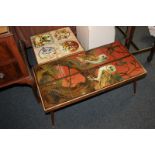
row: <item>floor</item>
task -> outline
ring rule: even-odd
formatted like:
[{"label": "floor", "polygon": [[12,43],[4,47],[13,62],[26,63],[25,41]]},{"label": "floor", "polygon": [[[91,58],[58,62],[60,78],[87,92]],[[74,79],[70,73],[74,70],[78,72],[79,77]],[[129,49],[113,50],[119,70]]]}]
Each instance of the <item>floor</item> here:
[{"label": "floor", "polygon": [[[90,129],[94,128],[103,129],[144,129],[142,128],[149,129],[155,128],[155,97],[154,93],[155,87],[155,57],[149,65],[146,60],[149,53],[145,53],[136,56],[139,61],[141,62],[148,72],[148,75],[143,79],[138,82],[137,91],[136,95],[133,95],[133,85],[131,84],[125,86],[114,90],[107,93],[102,94],[87,100],[71,106],[56,112],[55,119],[56,123],[55,127],[52,127],[50,116],[51,115],[45,114],[41,106],[37,101],[30,87],[20,86],[12,87],[8,89],[0,90],[0,128],[7,129],[53,129]],[[147,27],[137,27],[134,37],[134,40],[140,48],[148,47],[152,44],[153,38],[149,34]],[[116,30],[116,40],[124,41],[123,36]],[[28,52],[31,63],[34,64],[35,62],[32,56],[31,49],[29,49]],[[130,51],[133,52],[134,51],[131,47]]]}]

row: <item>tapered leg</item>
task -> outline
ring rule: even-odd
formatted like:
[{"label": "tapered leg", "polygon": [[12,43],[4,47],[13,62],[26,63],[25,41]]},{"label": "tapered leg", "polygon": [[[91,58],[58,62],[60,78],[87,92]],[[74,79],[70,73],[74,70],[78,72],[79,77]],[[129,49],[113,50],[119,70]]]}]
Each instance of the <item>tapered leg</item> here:
[{"label": "tapered leg", "polygon": [[137,82],[135,81],[134,80],[133,84],[134,96],[136,93]]},{"label": "tapered leg", "polygon": [[125,40],[125,45],[129,50],[131,42],[132,41],[135,30],[135,26],[128,26],[127,29],[126,34],[127,36]]},{"label": "tapered leg", "polygon": [[32,85],[32,89],[35,96],[39,104],[41,104],[41,100],[39,96],[37,87],[35,83]]},{"label": "tapered leg", "polygon": [[150,54],[147,59],[148,62],[151,62],[153,58],[155,51],[155,41],[154,44],[151,50]]},{"label": "tapered leg", "polygon": [[54,111],[53,112],[52,110],[51,115],[52,126],[55,126],[55,122]]}]

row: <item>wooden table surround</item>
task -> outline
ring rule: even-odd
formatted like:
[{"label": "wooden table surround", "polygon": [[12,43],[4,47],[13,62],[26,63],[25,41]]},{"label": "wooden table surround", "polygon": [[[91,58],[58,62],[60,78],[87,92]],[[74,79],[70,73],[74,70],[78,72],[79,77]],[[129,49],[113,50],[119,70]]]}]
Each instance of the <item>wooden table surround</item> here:
[{"label": "wooden table surround", "polygon": [[144,77],[147,72],[131,53],[129,53],[128,49],[122,45],[118,40],[116,42],[103,46],[84,52],[84,51],[60,58],[56,60],[48,62],[44,64],[38,65],[34,68],[34,74],[35,80],[37,84],[37,87],[43,108],[46,113],[51,113],[52,124],[54,124],[54,112],[60,109],[83,100],[94,96],[98,94],[106,92],[122,86],[133,82],[133,89],[136,94],[136,81]]}]

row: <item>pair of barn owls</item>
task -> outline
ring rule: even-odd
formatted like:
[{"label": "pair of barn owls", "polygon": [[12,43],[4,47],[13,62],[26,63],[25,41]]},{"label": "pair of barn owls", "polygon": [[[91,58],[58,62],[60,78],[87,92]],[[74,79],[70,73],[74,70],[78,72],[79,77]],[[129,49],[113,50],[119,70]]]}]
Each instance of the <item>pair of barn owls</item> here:
[{"label": "pair of barn owls", "polygon": [[[116,67],[114,65],[108,64],[110,65],[107,65],[99,67],[97,75],[97,77],[93,77],[93,78],[89,76],[88,77],[89,80],[97,82],[96,86],[95,84],[95,89],[98,89],[107,85],[112,78],[112,74],[116,71]],[[98,56],[97,59],[91,59],[93,60],[88,59],[78,58],[81,62],[95,65],[98,64],[105,62],[108,58],[105,54],[102,54]]]}]

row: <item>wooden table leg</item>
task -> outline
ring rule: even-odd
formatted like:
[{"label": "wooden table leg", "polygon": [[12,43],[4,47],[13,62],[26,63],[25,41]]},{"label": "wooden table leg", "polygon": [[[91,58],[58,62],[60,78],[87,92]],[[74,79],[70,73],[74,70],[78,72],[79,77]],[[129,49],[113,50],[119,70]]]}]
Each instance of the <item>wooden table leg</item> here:
[{"label": "wooden table leg", "polygon": [[150,54],[147,59],[148,62],[151,62],[153,58],[155,51],[155,41],[154,44],[151,50]]},{"label": "wooden table leg", "polygon": [[127,36],[125,40],[125,45],[129,50],[130,46],[130,45],[132,41],[135,30],[135,26],[128,26],[127,29],[126,33],[128,34],[126,34]]},{"label": "wooden table leg", "polygon": [[35,82],[32,86],[32,89],[35,96],[39,104],[41,104],[41,100],[39,96],[38,90],[36,85]]},{"label": "wooden table leg", "polygon": [[137,82],[135,81],[134,80],[133,84],[134,96],[136,93]]},{"label": "wooden table leg", "polygon": [[51,112],[51,119],[53,128],[55,126],[55,122],[54,111]]}]

